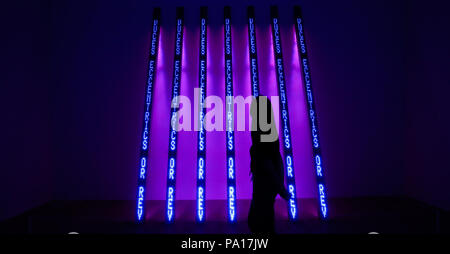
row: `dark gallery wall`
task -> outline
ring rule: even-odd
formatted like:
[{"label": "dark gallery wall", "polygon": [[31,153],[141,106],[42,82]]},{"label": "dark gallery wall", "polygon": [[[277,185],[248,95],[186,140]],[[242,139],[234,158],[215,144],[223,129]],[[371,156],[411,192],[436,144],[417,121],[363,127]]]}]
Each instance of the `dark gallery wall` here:
[{"label": "dark gallery wall", "polygon": [[404,47],[404,3],[400,1],[328,1],[324,2],[304,1],[303,7],[308,28],[312,62],[321,132],[324,152],[324,159],[328,164],[327,181],[330,185],[329,196],[334,197],[379,196],[396,196],[402,193],[403,160],[401,155],[403,147],[403,139],[396,134],[403,132],[405,110],[402,84],[404,79],[403,59]]},{"label": "dark gallery wall", "polygon": [[426,4],[417,1],[412,3],[408,6],[409,36],[409,50],[407,54],[407,79],[406,88],[408,113],[406,126],[405,187],[406,194],[412,197],[445,209],[450,209],[450,193],[448,189],[450,174],[449,156],[450,152],[450,122],[449,113],[450,105],[448,97],[450,90],[449,62],[450,56],[450,36],[449,32],[450,18],[448,14],[448,7],[438,1],[431,1]]},{"label": "dark gallery wall", "polygon": [[0,220],[19,214],[29,209],[43,204],[51,200],[53,188],[51,157],[50,109],[49,94],[50,85],[49,81],[50,69],[49,55],[50,23],[49,1],[9,1],[2,4],[1,8],[0,21],[2,34],[1,45],[1,73],[0,77],[1,97],[0,103],[1,113],[1,144],[2,148],[0,178]]},{"label": "dark gallery wall", "polygon": [[55,184],[55,199],[82,200],[97,199],[115,200],[130,200],[135,197],[134,190],[137,182],[136,167],[143,94],[147,69],[147,60],[151,13],[150,1],[125,1],[118,3],[120,1],[54,1],[52,11],[52,26],[55,36],[52,56],[54,73],[53,103],[59,106],[53,107],[54,125],[52,131],[56,141],[53,151],[57,161],[54,170],[58,180]]}]

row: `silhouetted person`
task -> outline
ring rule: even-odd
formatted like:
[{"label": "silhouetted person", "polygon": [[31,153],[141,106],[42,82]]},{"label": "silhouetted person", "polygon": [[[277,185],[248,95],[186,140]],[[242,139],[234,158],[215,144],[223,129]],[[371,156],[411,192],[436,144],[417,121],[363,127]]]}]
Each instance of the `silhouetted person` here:
[{"label": "silhouetted person", "polygon": [[273,115],[273,110],[270,101],[264,96],[258,96],[253,101],[251,106],[252,124],[251,139],[252,137],[252,144],[250,151],[251,162],[250,169],[253,185],[253,191],[248,220],[248,224],[252,233],[275,233],[274,220],[274,205],[275,199],[278,194],[287,201],[289,198],[289,194],[284,186],[284,171],[283,164],[279,149],[279,143],[278,134]]}]

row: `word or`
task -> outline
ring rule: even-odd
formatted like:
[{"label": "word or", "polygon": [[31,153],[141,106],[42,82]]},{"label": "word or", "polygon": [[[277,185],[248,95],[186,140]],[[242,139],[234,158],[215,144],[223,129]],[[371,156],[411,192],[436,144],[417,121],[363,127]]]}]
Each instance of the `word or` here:
[{"label": "word or", "polygon": [[145,91],[144,116],[142,132],[141,137],[141,141],[139,161],[139,167],[138,188],[136,210],[136,217],[137,221],[142,221],[144,212],[144,203],[146,179],[147,167],[148,150],[149,142],[150,117],[152,102],[152,94],[153,86],[155,79],[155,73],[158,50],[159,34],[160,30],[159,23],[159,17],[160,9],[156,8],[153,15],[153,23],[151,39],[151,46],[149,58],[149,62],[147,84]]},{"label": "word or", "polygon": [[206,7],[202,7],[201,11],[200,30],[200,39],[199,62],[199,84],[200,100],[198,105],[200,112],[198,121],[199,123],[200,129],[198,133],[197,161],[197,219],[196,217],[197,222],[203,222],[205,217],[205,193],[206,189],[205,182],[205,171],[206,149],[206,138],[204,126],[204,117],[206,112],[205,103],[207,79],[207,40],[207,26],[206,21],[207,15],[207,11]]},{"label": "word or", "polygon": [[316,174],[316,180],[318,185],[320,218],[324,220],[328,217],[327,198],[324,175],[324,169],[319,142],[318,124],[314,105],[311,81],[310,68],[308,59],[306,42],[304,34],[300,6],[295,6],[294,9],[295,24],[297,47],[300,62],[303,70],[302,75],[305,87],[306,99],[309,116],[309,123],[311,130],[311,136],[313,151],[313,161]]},{"label": "word or", "polygon": [[177,124],[179,119],[177,109],[179,105],[179,101],[178,100],[180,91],[181,75],[182,52],[183,32],[183,9],[177,9],[177,23],[174,60],[172,90],[172,99],[170,127],[169,144],[167,179],[166,213],[166,222],[173,222],[175,211],[175,192],[176,170],[177,162],[176,164],[177,148]]},{"label": "word or", "polygon": [[236,194],[235,190],[236,188],[235,169],[234,130],[233,132],[234,117],[233,90],[232,66],[231,23],[231,10],[229,7],[225,7],[224,12],[224,33],[225,75],[225,84],[226,106],[226,154],[227,162],[226,166],[227,170],[227,198],[228,218],[229,222],[235,222],[236,214],[236,208],[235,204]]},{"label": "word or", "polygon": [[283,61],[281,42],[280,33],[278,23],[278,11],[276,7],[271,7],[272,25],[272,38],[275,64],[276,66],[276,71],[280,104],[282,122],[281,126],[282,128],[285,160],[286,180],[289,189],[290,197],[288,204],[289,218],[291,221],[296,220],[298,211],[297,204],[295,181],[294,166],[292,158],[293,158],[293,154],[292,147],[288,106],[287,95],[285,80]]}]

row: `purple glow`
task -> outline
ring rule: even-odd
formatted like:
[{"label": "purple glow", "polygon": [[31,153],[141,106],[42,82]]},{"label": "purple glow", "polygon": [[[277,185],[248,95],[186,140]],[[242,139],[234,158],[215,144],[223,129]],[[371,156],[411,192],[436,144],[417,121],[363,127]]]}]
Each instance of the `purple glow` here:
[{"label": "purple glow", "polygon": [[[173,58],[174,28],[165,23],[161,26],[160,47],[154,93],[154,102],[152,114],[149,161],[149,173],[147,183],[146,200],[165,200],[168,143],[167,138],[170,107],[172,64]],[[306,108],[293,29],[289,25],[288,29],[281,29],[283,47],[287,53],[284,57],[291,125],[297,192],[298,198],[313,198],[317,196],[314,174],[311,170],[312,158]],[[226,163],[225,132],[220,132],[207,132],[206,177],[206,205],[208,209],[206,220],[226,219],[226,201],[222,207],[208,206],[208,202],[215,200],[227,200],[225,167]],[[193,131],[181,131],[178,135],[178,142],[176,192],[176,202],[182,203],[186,200],[196,200],[196,152],[197,134]],[[225,100],[223,62],[224,64],[223,41],[223,25],[211,24],[208,28],[208,49],[207,95],[216,95]],[[232,30],[234,96],[247,96],[251,95],[248,56],[247,25],[233,25]],[[199,29],[197,23],[193,24],[186,23],[184,32],[183,65],[182,69],[181,94],[190,98],[193,103],[194,88],[198,86],[198,51]],[[256,24],[257,34],[258,60],[260,75],[260,88],[263,95],[278,96],[271,40],[271,30],[268,24]],[[237,201],[252,198],[252,186],[249,175],[251,138],[249,132],[235,131]],[[195,207],[177,206],[176,219],[191,220],[195,213]],[[158,220],[164,220],[164,212],[155,212],[156,208],[148,207],[146,217]],[[286,205],[276,205],[276,215],[282,218],[287,218]],[[238,220],[246,219],[248,206],[238,207]],[[272,100],[274,107],[278,106],[278,100]],[[247,115],[246,123],[250,120]]]}]

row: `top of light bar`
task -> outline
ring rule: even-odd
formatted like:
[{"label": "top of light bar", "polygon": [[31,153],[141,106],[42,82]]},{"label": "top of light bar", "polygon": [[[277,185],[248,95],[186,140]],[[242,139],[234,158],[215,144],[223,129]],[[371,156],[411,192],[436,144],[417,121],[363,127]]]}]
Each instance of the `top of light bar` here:
[{"label": "top of light bar", "polygon": [[254,17],[255,15],[254,7],[252,6],[248,6],[247,11],[248,18],[249,17]]},{"label": "top of light bar", "polygon": [[199,85],[200,95],[199,106],[200,110],[199,119],[199,130],[198,132],[197,151],[197,212],[196,221],[202,223],[205,219],[206,210],[205,205],[206,187],[205,181],[206,175],[206,138],[204,126],[204,117],[206,113],[206,109],[204,105],[206,97],[207,73],[207,63],[206,65],[207,57],[207,7],[200,7],[200,29],[199,62]]},{"label": "top of light bar", "polygon": [[297,16],[301,16],[302,13],[301,8],[301,7],[297,5],[293,7],[294,9],[294,15]]},{"label": "top of light bar", "polygon": [[160,7],[155,7],[153,11],[153,19],[160,19],[161,15],[161,11]]},{"label": "top of light bar", "polygon": [[284,146],[286,181],[290,195],[290,198],[288,203],[289,219],[292,221],[296,220],[298,216],[297,197],[296,192],[293,157],[291,134],[288,108],[288,104],[286,84],[286,79],[284,71],[282,50],[281,41],[281,36],[278,24],[278,11],[276,6],[272,6],[270,9],[271,16],[272,40],[275,65],[276,65],[276,71],[278,87],[282,125],[281,126],[283,135],[282,135]]}]

